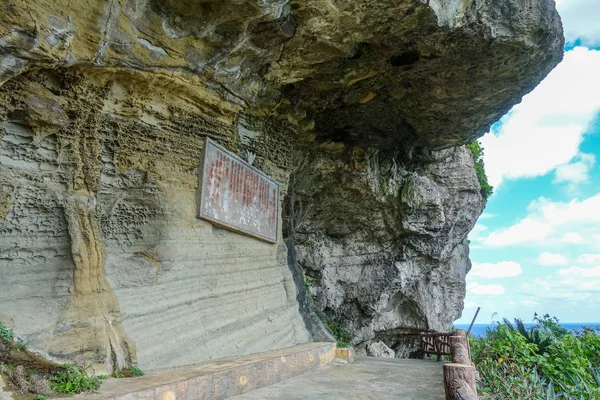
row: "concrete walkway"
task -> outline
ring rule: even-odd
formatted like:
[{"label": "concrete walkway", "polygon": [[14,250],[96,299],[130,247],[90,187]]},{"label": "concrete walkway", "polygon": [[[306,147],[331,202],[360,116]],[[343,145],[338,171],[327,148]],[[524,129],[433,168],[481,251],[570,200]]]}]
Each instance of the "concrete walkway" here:
[{"label": "concrete walkway", "polygon": [[336,362],[330,365],[264,388],[233,397],[232,400],[329,400],[346,399],[375,400],[444,400],[443,378],[442,363],[437,361],[361,357],[355,364],[341,364]]}]

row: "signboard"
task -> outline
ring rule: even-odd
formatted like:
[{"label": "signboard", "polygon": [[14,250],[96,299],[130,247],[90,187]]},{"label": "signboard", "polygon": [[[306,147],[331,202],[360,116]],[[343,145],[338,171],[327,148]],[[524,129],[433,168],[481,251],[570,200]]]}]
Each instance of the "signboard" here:
[{"label": "signboard", "polygon": [[279,185],[274,181],[252,166],[207,138],[203,150],[199,173],[199,186],[197,198],[197,216],[222,227],[241,232],[260,239],[273,243],[277,242],[279,214]]}]

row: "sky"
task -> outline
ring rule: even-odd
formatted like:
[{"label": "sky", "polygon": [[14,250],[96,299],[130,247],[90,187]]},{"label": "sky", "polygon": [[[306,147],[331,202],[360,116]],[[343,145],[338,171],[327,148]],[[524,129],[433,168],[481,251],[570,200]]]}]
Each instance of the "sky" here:
[{"label": "sky", "polygon": [[470,323],[477,307],[482,307],[476,323],[486,323],[503,318],[519,318],[531,323],[534,313],[554,315],[562,322],[600,322],[600,0],[557,0],[557,8],[563,22],[566,41],[563,61],[530,93],[480,139],[483,146],[486,172],[494,190],[481,217],[470,235],[472,268],[467,277],[467,293],[464,312],[457,324]]}]

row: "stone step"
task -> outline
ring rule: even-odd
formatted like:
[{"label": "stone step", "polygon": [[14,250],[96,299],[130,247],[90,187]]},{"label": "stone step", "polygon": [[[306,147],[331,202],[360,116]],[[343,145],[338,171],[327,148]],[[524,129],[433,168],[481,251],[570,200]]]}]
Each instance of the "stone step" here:
[{"label": "stone step", "polygon": [[78,395],[69,399],[96,400],[214,400],[224,399],[270,385],[307,372],[331,363],[335,359],[336,349],[335,343],[309,343],[289,348],[252,355],[218,360],[197,365],[148,372],[143,377],[115,379],[111,378],[104,382],[97,393]]}]

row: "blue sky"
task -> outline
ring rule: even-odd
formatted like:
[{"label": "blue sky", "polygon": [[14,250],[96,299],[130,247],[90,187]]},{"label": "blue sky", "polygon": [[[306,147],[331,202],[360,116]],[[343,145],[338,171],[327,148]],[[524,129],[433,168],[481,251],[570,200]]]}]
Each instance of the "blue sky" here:
[{"label": "blue sky", "polygon": [[477,323],[488,323],[493,319],[519,317],[530,323],[535,312],[554,315],[564,322],[600,322],[600,0],[557,0],[557,7],[563,21],[566,41],[564,60],[529,94],[494,126],[481,140],[485,150],[486,172],[496,191],[489,200],[485,211],[470,235],[473,267],[467,278],[467,294],[463,316],[457,323],[469,323],[478,305],[482,307]]}]

